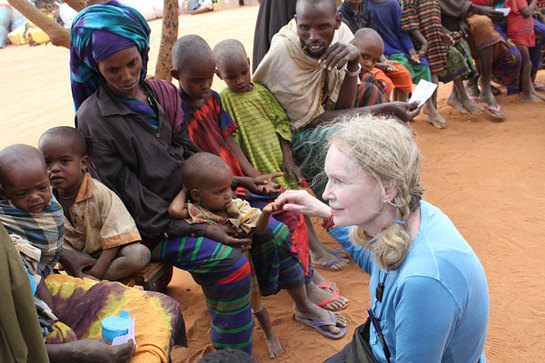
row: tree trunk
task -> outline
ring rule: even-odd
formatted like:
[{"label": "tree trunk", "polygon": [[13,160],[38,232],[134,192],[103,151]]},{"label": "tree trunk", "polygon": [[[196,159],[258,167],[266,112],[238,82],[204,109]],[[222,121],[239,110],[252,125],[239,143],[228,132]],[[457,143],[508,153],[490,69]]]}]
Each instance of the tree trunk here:
[{"label": "tree trunk", "polygon": [[64,28],[39,10],[31,3],[26,0],[8,0],[8,3],[20,12],[25,17],[48,34],[53,45],[69,48],[70,42],[70,31]]},{"label": "tree trunk", "polygon": [[105,2],[105,0],[64,0],[65,3],[78,12],[79,12],[88,6],[93,5],[100,2]]},{"label": "tree trunk", "polygon": [[170,70],[172,69],[172,48],[178,36],[178,29],[179,15],[178,0],[164,0],[164,4],[163,19],[161,35],[161,41],[158,58],[155,71],[155,79],[167,80],[171,80]]}]

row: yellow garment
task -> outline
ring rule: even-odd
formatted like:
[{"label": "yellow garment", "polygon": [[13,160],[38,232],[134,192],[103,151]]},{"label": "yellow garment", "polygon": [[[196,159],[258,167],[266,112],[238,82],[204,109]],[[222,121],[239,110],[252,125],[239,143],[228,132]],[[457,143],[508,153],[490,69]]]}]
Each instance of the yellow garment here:
[{"label": "yellow garment", "polygon": [[[333,108],[337,100],[345,75],[345,68],[328,71],[322,68],[317,58],[312,58],[303,50],[297,30],[295,19],[294,18],[278,32],[272,37],[270,49],[259,65],[254,75],[253,80],[262,84],[268,88],[286,112],[290,120],[293,131],[305,126],[327,109]],[[349,42],[354,37],[347,24],[341,23],[340,29],[336,30],[332,42]]]},{"label": "yellow garment", "polygon": [[102,250],[111,248],[142,240],[133,219],[120,199],[116,194],[96,179],[85,173],[79,190],[73,205],[69,211],[70,221],[64,216],[64,248],[72,249],[89,254]]},{"label": "yellow garment", "polygon": [[[137,347],[130,362],[168,362],[172,329],[172,323],[175,318],[173,309],[178,309],[178,304],[168,306],[170,298],[160,293],[155,293],[127,287],[117,282],[97,281],[85,278],[81,279],[63,275],[49,275],[45,280],[48,289],[53,296],[55,302],[62,301],[61,307],[67,305],[82,311],[72,311],[70,318],[72,322],[65,321],[48,335],[48,342],[59,341],[66,337],[71,340],[74,335],[66,330],[72,328],[79,339],[92,338],[101,338],[102,334],[101,322],[104,318],[121,313],[121,308],[129,311],[131,318],[135,320],[135,338]],[[90,322],[86,313],[91,314],[91,309],[95,307],[100,303],[100,309],[94,313]],[[104,290],[92,291],[89,290],[97,284],[104,286]],[[59,319],[63,320],[63,315],[59,312]]]}]

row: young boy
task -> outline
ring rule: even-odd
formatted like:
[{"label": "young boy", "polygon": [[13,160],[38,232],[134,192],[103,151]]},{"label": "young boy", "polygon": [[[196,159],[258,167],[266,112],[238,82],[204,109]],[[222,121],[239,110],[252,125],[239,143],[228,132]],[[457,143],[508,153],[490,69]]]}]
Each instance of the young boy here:
[{"label": "young boy", "polygon": [[[432,81],[430,69],[427,60],[423,57],[425,50],[421,49],[417,52],[409,35],[401,29],[401,8],[398,0],[372,0],[367,3],[371,14],[371,27],[379,33],[384,43],[384,53],[391,59],[397,61],[410,71],[413,83],[417,84],[422,79],[430,82]],[[431,98],[424,104],[424,113],[426,113],[426,120],[434,126],[438,128],[444,128],[446,124],[445,120],[438,112]]]},{"label": "young boy", "polygon": [[[71,127],[60,126],[47,130],[39,139],[39,147],[44,156],[50,181],[53,189],[53,193],[64,209],[64,246],[65,250],[61,262],[70,274],[79,277],[85,276],[100,279],[117,280],[129,275],[145,266],[150,261],[150,253],[148,248],[139,242],[141,239],[134,221],[117,195],[97,180],[93,179],[86,171],[89,160],[85,138],[79,131]],[[86,261],[83,263],[74,263],[74,261]]]},{"label": "young boy", "polygon": [[[170,215],[175,218],[184,219],[189,223],[226,224],[240,232],[239,238],[243,236],[249,238],[253,235],[263,235],[267,229],[271,213],[279,209],[275,203],[267,204],[262,211],[256,208],[251,208],[248,202],[238,199],[233,199],[231,189],[232,177],[231,170],[225,162],[215,155],[209,153],[201,152],[189,156],[182,169],[184,187],[172,202],[169,208]],[[250,264],[251,270],[251,299],[252,309],[265,333],[269,352],[271,359],[280,356],[282,352],[282,348],[278,338],[273,331],[269,315],[263,304],[255,269],[249,250],[252,246],[244,245],[242,249]],[[190,200],[186,202],[188,196]]]},{"label": "young boy", "polygon": [[[380,60],[383,54],[384,46],[379,34],[371,28],[362,28],[355,32],[354,37],[350,43],[357,47],[360,54],[360,64],[362,68],[360,75],[361,82],[358,89],[355,107],[358,107],[387,102],[387,96],[385,86],[382,82],[375,78],[371,72]],[[374,89],[367,86],[366,90],[363,85],[369,83],[375,85]]]},{"label": "young boy", "polygon": [[[232,136],[248,160],[257,171],[264,174],[272,174],[282,172],[288,176],[294,176],[300,180],[301,174],[293,159],[290,144],[292,136],[288,117],[277,101],[267,88],[256,82],[252,82],[249,59],[241,42],[234,39],[227,39],[217,44],[214,49],[214,53],[216,60],[216,75],[226,82],[227,87],[220,91],[221,104],[236,123],[238,127],[233,131]],[[310,245],[310,252],[315,265],[328,265],[335,269],[344,268],[347,264],[342,255],[335,255],[335,251],[328,250],[319,240],[309,219],[304,217],[309,237],[303,241],[295,236],[294,241],[304,267],[305,274],[313,277],[316,285],[312,284],[308,286],[309,297],[322,307],[333,310],[346,306],[347,299],[338,295],[337,289],[331,289],[329,282],[316,271],[312,274],[307,252]],[[278,182],[286,189],[298,189],[298,185],[287,178],[279,177]],[[323,260],[328,256],[332,256],[332,262]],[[317,285],[324,287],[327,291],[316,289]]]},{"label": "young boy", "polygon": [[52,196],[44,158],[38,150],[31,146],[18,144],[6,148],[0,152],[0,221],[8,232],[29,241],[30,245],[40,250],[39,262],[37,267],[39,278],[36,294],[49,306],[53,306],[52,298],[43,280],[53,271],[53,267],[60,259],[63,240],[63,222],[62,207]]},{"label": "young boy", "polygon": [[524,100],[531,102],[539,102],[545,100],[545,96],[539,93],[535,90],[532,78],[532,68],[533,68],[530,50],[536,46],[536,35],[534,29],[534,20],[533,16],[536,11],[536,0],[505,0],[505,6],[512,8],[507,17],[507,36],[512,39],[522,55],[522,65],[520,73],[521,86]]}]

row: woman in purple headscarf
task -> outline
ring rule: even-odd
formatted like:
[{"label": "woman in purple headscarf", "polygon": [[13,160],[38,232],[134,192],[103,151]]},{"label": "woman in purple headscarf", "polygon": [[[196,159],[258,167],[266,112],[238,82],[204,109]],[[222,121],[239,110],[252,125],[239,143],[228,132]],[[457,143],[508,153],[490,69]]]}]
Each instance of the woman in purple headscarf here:
[{"label": "woman in purple headscarf", "polygon": [[[183,220],[172,218],[168,212],[168,206],[182,188],[181,168],[185,159],[197,150],[188,137],[187,126],[183,121],[180,96],[174,85],[166,81],[145,81],[150,29],[141,15],[133,9],[114,1],[85,8],[73,21],[71,37],[71,77],[73,98],[77,110],[76,124],[91,143],[95,176],[118,194],[135,220],[140,233],[152,251],[152,258],[166,260],[175,266],[191,272],[196,282],[200,284],[206,297],[207,306],[212,322],[211,337],[214,348],[233,347],[251,353],[253,321],[249,298],[250,286],[250,267],[239,247],[251,240],[235,238],[234,232],[222,225],[189,224]],[[254,178],[234,178],[236,183],[256,193],[260,191]]]}]

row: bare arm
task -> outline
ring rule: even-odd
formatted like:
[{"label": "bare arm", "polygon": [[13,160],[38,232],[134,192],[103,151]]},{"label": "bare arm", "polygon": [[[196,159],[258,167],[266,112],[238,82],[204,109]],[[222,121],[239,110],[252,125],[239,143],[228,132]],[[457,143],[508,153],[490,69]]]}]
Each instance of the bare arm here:
[{"label": "bare arm", "polygon": [[225,140],[227,144],[237,159],[245,176],[253,177],[257,177],[259,174],[249,161],[238,144],[230,134]]},{"label": "bare arm", "polygon": [[520,9],[521,14],[526,18],[528,18],[532,17],[536,9],[536,1],[532,0],[530,0],[528,1],[528,5],[526,8]]},{"label": "bare arm", "polygon": [[102,362],[123,363],[129,361],[135,349],[135,345],[132,340],[124,344],[116,346],[112,346],[110,342],[104,339],[83,339],[59,344],[46,344],[46,349],[50,362],[55,363],[67,363],[71,362],[90,363]]},{"label": "bare arm", "polygon": [[416,103],[396,102],[387,103],[362,107],[343,110],[334,110],[326,111],[319,115],[311,122],[311,126],[318,127],[321,123],[331,121],[342,115],[351,115],[359,113],[391,114],[403,121],[408,121],[417,115],[420,111]]},{"label": "bare arm", "polygon": [[283,205],[280,203],[274,202],[266,205],[261,212],[261,214],[256,222],[256,226],[253,232],[257,235],[261,235],[266,232],[269,221],[270,216],[273,212],[281,210]]},{"label": "bare arm", "polygon": [[428,48],[428,43],[424,36],[423,35],[419,30],[411,30],[410,33],[412,35],[416,38],[421,45],[421,47],[418,52],[418,56],[421,57],[425,56],[426,53]]},{"label": "bare arm", "polygon": [[188,217],[188,212],[186,206],[185,207],[186,201],[186,196],[187,190],[184,184],[182,189],[176,196],[172,201],[168,209],[169,214],[174,218],[180,219],[184,219]]},{"label": "bare arm", "polygon": [[35,292],[36,297],[37,297],[42,300],[51,308],[53,312],[55,312],[53,302],[53,298],[45,283],[43,276],[42,277],[38,285],[37,284],[36,294]]},{"label": "bare arm", "polygon": [[279,140],[283,155],[283,168],[284,174],[288,180],[293,180],[297,181],[301,180],[302,176],[300,168],[297,165],[293,157],[292,151],[289,142],[278,135]]}]

